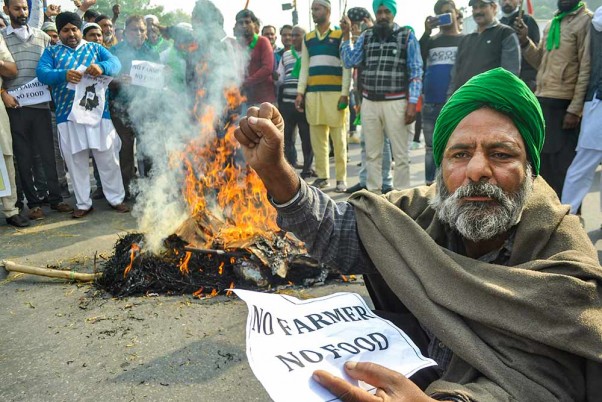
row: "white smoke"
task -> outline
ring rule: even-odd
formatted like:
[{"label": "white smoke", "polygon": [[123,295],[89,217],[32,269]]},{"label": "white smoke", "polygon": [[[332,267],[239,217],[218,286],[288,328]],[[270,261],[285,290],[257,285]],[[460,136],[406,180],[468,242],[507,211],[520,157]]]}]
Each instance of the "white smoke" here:
[{"label": "white smoke", "polygon": [[[186,86],[185,93],[177,90],[145,91],[144,96],[134,96],[129,106],[130,118],[138,133],[138,152],[152,159],[151,176],[137,180],[134,192],[139,193],[132,213],[138,219],[139,230],[146,235],[146,248],[156,253],[162,248],[164,239],[173,233],[190,215],[183,198],[182,191],[184,184],[185,170],[182,162],[187,144],[194,140],[203,139],[203,143],[215,136],[214,127],[220,123],[216,121],[207,124],[211,127],[201,127],[197,117],[209,108],[215,110],[217,119],[228,106],[224,94],[226,89],[240,86],[248,56],[233,46],[228,37],[223,41],[224,32],[216,27],[201,26],[192,33],[198,47],[188,63],[203,71],[201,80]],[[197,90],[196,86],[203,89],[204,95],[201,99],[195,95]],[[199,11],[206,14],[215,10],[205,10],[201,7]],[[196,108],[196,117],[190,112]],[[210,2],[199,1],[205,5]]]}]

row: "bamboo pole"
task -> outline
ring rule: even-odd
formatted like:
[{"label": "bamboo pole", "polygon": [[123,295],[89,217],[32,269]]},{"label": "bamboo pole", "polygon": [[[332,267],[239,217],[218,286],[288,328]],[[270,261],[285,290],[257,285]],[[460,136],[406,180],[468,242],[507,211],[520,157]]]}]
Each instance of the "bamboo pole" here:
[{"label": "bamboo pole", "polygon": [[15,263],[15,262],[3,260],[0,265],[3,265],[7,271],[17,272],[40,276],[67,279],[74,281],[87,282],[91,282],[103,275],[101,273],[91,274],[79,273],[72,271],[66,271],[46,268],[29,266]]}]

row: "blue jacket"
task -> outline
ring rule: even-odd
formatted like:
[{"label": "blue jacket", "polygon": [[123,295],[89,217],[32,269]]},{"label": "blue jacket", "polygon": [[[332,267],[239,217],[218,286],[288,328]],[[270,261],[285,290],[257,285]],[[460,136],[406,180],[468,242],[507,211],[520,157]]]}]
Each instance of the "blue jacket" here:
[{"label": "blue jacket", "polygon": [[[81,65],[89,66],[93,64],[100,66],[104,75],[115,76],[121,71],[121,64],[117,58],[101,45],[82,40],[76,49],[60,44],[46,48],[39,61],[37,69],[37,74],[39,81],[52,87],[52,95],[56,108],[56,118],[58,124],[66,122],[69,114],[71,110],[74,98],[74,91],[67,89],[67,84],[66,75],[68,70],[75,70]],[[107,100],[103,114],[103,118],[110,119],[110,117]]]}]

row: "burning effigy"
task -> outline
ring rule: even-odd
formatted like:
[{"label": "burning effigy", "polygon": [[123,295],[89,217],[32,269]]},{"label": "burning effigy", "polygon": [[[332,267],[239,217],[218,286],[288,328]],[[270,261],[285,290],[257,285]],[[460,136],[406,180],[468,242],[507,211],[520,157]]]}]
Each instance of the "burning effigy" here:
[{"label": "burning effigy", "polygon": [[[216,115],[212,108],[206,108],[199,125],[204,132],[186,145],[181,152],[171,154],[169,164],[182,173],[178,182],[181,186],[180,196],[188,214],[172,234],[163,240],[163,247],[158,251],[150,248],[145,251],[147,240],[143,233],[130,234],[117,241],[114,254],[105,262],[103,273],[96,284],[117,297],[153,293],[190,293],[199,297],[227,294],[234,286],[248,289],[267,288],[286,285],[309,285],[326,281],[329,271],[308,256],[304,244],[290,234],[280,231],[276,223],[276,211],[268,200],[266,190],[256,173],[237,157],[238,144],[234,137],[234,124],[228,122],[222,127],[215,128]],[[225,94],[229,110],[237,109],[242,98],[237,90],[231,89]],[[226,134],[218,137],[217,130],[223,130]]]}]

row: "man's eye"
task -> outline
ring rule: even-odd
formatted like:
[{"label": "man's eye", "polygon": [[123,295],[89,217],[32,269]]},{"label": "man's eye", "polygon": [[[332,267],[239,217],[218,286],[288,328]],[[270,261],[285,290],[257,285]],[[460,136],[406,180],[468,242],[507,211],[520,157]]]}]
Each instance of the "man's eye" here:
[{"label": "man's eye", "polygon": [[456,159],[460,159],[468,157],[468,153],[466,152],[460,152],[453,154],[453,156],[452,157]]},{"label": "man's eye", "polygon": [[506,153],[500,152],[496,152],[492,154],[492,157],[499,159],[507,159],[511,157],[512,156]]}]

